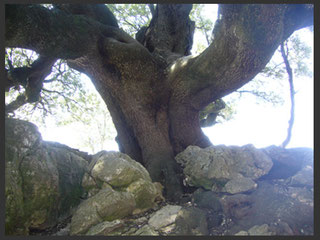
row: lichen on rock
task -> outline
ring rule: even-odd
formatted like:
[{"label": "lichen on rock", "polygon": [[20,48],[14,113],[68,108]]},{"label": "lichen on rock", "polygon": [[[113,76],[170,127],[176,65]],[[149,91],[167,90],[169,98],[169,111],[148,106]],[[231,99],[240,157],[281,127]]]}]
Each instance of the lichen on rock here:
[{"label": "lichen on rock", "polygon": [[55,225],[59,220],[68,216],[73,208],[79,204],[82,193],[81,180],[87,164],[87,160],[76,154],[77,152],[62,144],[57,145],[53,143],[43,141],[37,127],[33,124],[22,120],[5,118],[6,129],[5,140],[5,195],[6,199],[5,222],[5,232],[9,235],[27,235],[30,228],[40,230]]},{"label": "lichen on rock", "polygon": [[223,145],[212,146],[202,149],[196,146],[190,146],[184,151],[178,154],[176,157],[177,162],[181,164],[184,169],[186,183],[191,186],[200,187],[217,192],[228,192],[233,194],[254,189],[256,187],[255,180],[268,173],[272,166],[272,160],[263,151],[256,149],[251,145],[247,145],[242,147],[233,146],[227,147]]}]

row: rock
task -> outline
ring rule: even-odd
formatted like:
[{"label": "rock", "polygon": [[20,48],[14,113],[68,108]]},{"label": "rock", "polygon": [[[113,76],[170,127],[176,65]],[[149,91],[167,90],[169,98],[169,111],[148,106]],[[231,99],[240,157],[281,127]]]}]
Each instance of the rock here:
[{"label": "rock", "polygon": [[228,217],[233,219],[236,220],[243,218],[245,216],[250,214],[253,202],[249,195],[241,194],[237,194],[235,195],[227,195],[223,196],[220,200],[222,205],[224,214]]},{"label": "rock", "polygon": [[174,232],[169,235],[208,235],[208,228],[207,224],[206,215],[204,211],[200,209],[195,207],[190,207],[192,208],[182,208],[178,213],[177,217],[175,221],[176,226],[173,231]]},{"label": "rock", "polygon": [[157,211],[149,220],[148,223],[154,230],[162,230],[163,232],[163,228],[172,224],[174,224],[175,221],[178,214],[178,213],[182,207],[177,205],[166,205],[166,206]]},{"label": "rock", "polygon": [[233,235],[240,236],[248,236],[249,235],[248,232],[242,230],[237,233]]},{"label": "rock", "polygon": [[133,214],[138,213],[148,210],[156,205],[155,200],[158,195],[159,195],[158,190],[154,184],[150,181],[147,181],[143,179],[140,179],[130,184],[127,188],[127,192],[132,193],[134,197],[136,204],[136,208]]},{"label": "rock", "polygon": [[89,171],[91,167],[92,169],[90,175],[94,178],[97,183],[106,182],[114,188],[126,188],[132,183],[140,179],[143,179],[151,182],[151,179],[146,169],[139,163],[131,159],[128,155],[118,152],[109,152],[103,151],[94,155],[90,164]]},{"label": "rock", "polygon": [[[239,232],[239,231],[248,229],[255,225],[262,225],[266,223],[269,225],[280,220],[287,223],[290,227],[295,235],[312,235],[314,220],[313,195],[311,190],[307,188],[289,187],[268,181],[259,180],[257,190],[247,195],[243,194],[239,196],[240,194],[222,197],[221,202],[226,216],[232,218],[232,219],[236,226],[230,228],[228,233],[233,234]],[[301,234],[300,229],[311,229]],[[268,231],[276,232],[272,228]],[[298,191],[299,188],[302,191]]]},{"label": "rock", "polygon": [[111,232],[115,230],[123,227],[124,225],[123,221],[119,220],[115,220],[110,222],[109,221],[105,221],[94,226],[90,228],[90,230],[85,234],[88,235],[93,236],[102,235],[106,236]]},{"label": "rock", "polygon": [[[92,227],[106,220],[110,221],[124,217],[130,214],[138,214],[156,206],[156,203],[164,200],[162,193],[162,185],[159,183],[152,183],[149,174],[141,164],[133,160],[127,155],[122,153],[101,151],[93,156],[89,166],[87,167],[87,171],[82,180],[82,186],[87,192],[88,199],[79,207],[72,220],[71,229],[71,234],[75,235],[84,234]],[[117,235],[135,233],[135,228],[129,229],[117,229],[108,232],[108,235]],[[93,206],[104,209],[103,213],[99,212],[99,209],[95,209]],[[105,225],[103,224],[94,231],[102,231],[100,227]],[[83,218],[87,220],[83,224]],[[88,220],[86,216],[90,216]],[[107,230],[102,230],[106,233]]]},{"label": "rock", "polygon": [[73,208],[77,206],[80,202],[80,198],[83,192],[81,185],[81,180],[84,174],[88,161],[82,157],[75,149],[71,150],[67,146],[43,141],[37,128],[34,124],[20,120],[6,118],[5,123],[6,128],[5,135],[5,186],[6,206],[5,231],[7,235],[27,235],[30,228],[39,230],[51,227],[57,223],[59,219],[69,216]]},{"label": "rock", "polygon": [[255,148],[251,145],[240,147],[235,146],[227,147],[223,145],[212,146],[202,149],[196,146],[190,146],[184,151],[180,153],[176,156],[176,161],[184,167],[185,180],[187,184],[191,186],[200,187],[217,192],[227,192],[233,194],[254,189],[256,186],[253,181],[268,173],[272,166],[272,161],[264,152]]},{"label": "rock", "polygon": [[137,230],[133,235],[142,236],[158,236],[159,234],[148,225],[144,225],[144,226]]},{"label": "rock", "polygon": [[268,224],[265,224],[261,225],[256,225],[249,229],[248,231],[249,235],[254,236],[267,236],[274,235],[273,232],[269,231],[269,227]]},{"label": "rock", "polygon": [[285,179],[294,175],[303,168],[308,165],[313,166],[313,150],[309,148],[298,148],[286,149],[279,147],[274,146],[270,146],[262,150],[273,160],[273,166],[270,171],[266,176],[263,176],[263,179],[278,179],[280,178]]},{"label": "rock", "polygon": [[278,223],[279,227],[278,229],[281,230],[276,234],[279,235],[294,235],[293,231],[292,230],[288,224],[288,223],[281,221]]},{"label": "rock", "polygon": [[271,223],[269,227],[269,230],[275,233],[275,235],[294,235],[293,231],[292,230],[288,224],[289,223],[284,222],[279,219],[279,221],[274,223]]},{"label": "rock", "polygon": [[218,226],[222,223],[223,218],[222,213],[222,206],[219,199],[220,197],[215,193],[211,191],[205,191],[201,189],[197,189],[193,194],[194,202],[196,206],[203,209],[204,208],[206,213],[208,229],[214,228]]},{"label": "rock", "polygon": [[162,192],[163,194],[163,189],[164,189],[163,185],[159,182],[155,182],[153,183],[156,189],[157,193],[155,200],[156,203],[159,203],[165,201],[165,197],[164,199]]},{"label": "rock", "polygon": [[159,235],[158,232],[153,229],[147,224],[148,220],[146,217],[140,217],[142,218],[134,219],[126,218],[126,220],[120,220],[108,221],[102,222],[90,228],[90,229],[86,234],[86,235],[95,236],[101,235],[106,236],[147,236],[149,235],[154,236]]},{"label": "rock", "polygon": [[245,192],[257,188],[257,184],[250,178],[244,177],[240,174],[235,174],[235,177],[226,183],[224,186],[220,191],[229,193],[234,194],[242,192]]},{"label": "rock", "polygon": [[145,211],[155,206],[157,201],[158,202],[165,200],[162,195],[162,185],[159,183],[152,183],[149,173],[146,170],[141,164],[133,160],[124,153],[100,151],[102,152],[96,154],[92,157],[92,161],[88,167],[88,171],[83,178],[82,183],[83,188],[87,191],[89,197],[91,197],[98,193],[101,188],[102,190],[104,185],[111,186],[114,190],[131,193],[134,197],[136,204],[135,214]]},{"label": "rock", "polygon": [[303,186],[309,187],[313,187],[314,183],[313,169],[312,166],[308,165],[306,166],[295,174],[295,175],[289,178],[288,177],[287,183],[289,186],[298,187],[305,187]]},{"label": "rock", "polygon": [[91,176],[86,172],[83,177],[82,182],[82,186],[86,193],[86,197],[88,198],[93,196],[99,192],[100,190],[99,186],[97,184],[92,176]]},{"label": "rock", "polygon": [[69,236],[70,230],[70,224],[68,224],[68,225],[60,230],[54,234],[52,235],[55,236]]},{"label": "rock", "polygon": [[87,233],[90,228],[95,225],[101,222],[106,221],[111,221],[122,218],[132,213],[136,205],[134,198],[132,194],[127,192],[122,192],[114,191],[111,187],[102,189],[94,196],[82,202],[74,214],[71,221],[70,235],[79,235]]},{"label": "rock", "polygon": [[58,171],[59,183],[59,191],[60,201],[52,204],[59,204],[59,216],[64,214],[69,216],[69,212],[73,210],[73,208],[77,207],[80,202],[80,198],[84,195],[84,190],[82,187],[82,179],[85,173],[88,163],[82,156],[84,154],[75,154],[74,148],[72,151],[69,147],[64,148],[64,145],[60,145],[60,146],[46,142],[44,142],[48,154],[52,159],[56,161],[56,166]]},{"label": "rock", "polygon": [[204,191],[200,189],[197,189],[193,194],[194,202],[196,203],[198,207],[211,209],[216,212],[220,212],[222,209],[221,202],[220,204],[219,198],[214,192],[210,191]]},{"label": "rock", "polygon": [[199,208],[193,207],[187,208],[176,205],[166,205],[152,215],[148,222],[148,224],[151,228],[153,230],[160,233],[160,235],[208,235],[208,230],[205,212]]},{"label": "rock", "polygon": [[311,190],[305,187],[288,187],[287,190],[287,194],[291,196],[290,197],[298,201],[303,204],[305,204],[308,206],[313,207],[314,205],[314,192]]}]

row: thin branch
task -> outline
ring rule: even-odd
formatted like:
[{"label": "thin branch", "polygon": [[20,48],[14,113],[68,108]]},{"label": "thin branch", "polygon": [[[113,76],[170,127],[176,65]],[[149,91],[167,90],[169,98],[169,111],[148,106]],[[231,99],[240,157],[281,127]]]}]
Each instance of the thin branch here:
[{"label": "thin branch", "polygon": [[53,82],[57,80],[56,78],[52,78],[50,79],[44,80],[43,83],[49,83]]},{"label": "thin branch", "polygon": [[288,49],[288,47],[286,52],[284,48],[284,43],[281,43],[281,52],[286,68],[287,74],[288,72],[288,77],[290,89],[291,108],[290,113],[290,117],[289,124],[287,132],[287,136],[286,138],[281,145],[281,147],[285,148],[287,146],[291,139],[292,134],[292,130],[294,122],[295,103],[294,100],[295,90],[294,92],[293,76],[292,69],[290,66],[288,59],[288,54],[289,54]]},{"label": "thin branch", "polygon": [[125,22],[136,30],[138,31],[140,28],[140,26],[138,26],[130,22],[125,19],[124,18],[124,22]]},{"label": "thin branch", "polygon": [[204,23],[202,22],[204,22],[202,17],[200,15],[201,26],[202,24],[201,29],[204,29],[205,37],[207,41],[207,44],[210,45],[210,42],[209,37],[206,30],[204,26]]}]

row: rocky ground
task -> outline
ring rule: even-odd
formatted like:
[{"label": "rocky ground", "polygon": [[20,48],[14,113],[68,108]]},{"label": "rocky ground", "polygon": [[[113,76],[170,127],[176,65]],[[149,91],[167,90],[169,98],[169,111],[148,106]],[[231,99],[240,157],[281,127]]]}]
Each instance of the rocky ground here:
[{"label": "rocky ground", "polygon": [[[243,194],[221,196],[221,200],[217,194],[209,196],[208,191],[199,190],[192,193],[186,194],[180,203],[163,202],[156,207],[145,212],[131,217],[127,217],[124,221],[127,226],[127,234],[124,231],[124,235],[129,235],[136,232],[140,229],[144,230],[141,235],[170,235],[173,227],[168,224],[165,229],[160,232],[152,231],[149,228],[148,223],[153,215],[165,206],[180,206],[186,208],[199,208],[206,212],[208,235],[214,236],[233,235],[313,235],[314,231],[313,218],[313,188],[301,187],[293,187],[284,181],[279,180],[265,180],[257,182],[259,186],[255,191]],[[53,236],[60,236],[69,235],[71,216],[52,228],[36,232],[30,232],[30,235]],[[202,199],[196,197],[201,193]],[[219,202],[214,203],[217,198]],[[221,209],[219,206],[221,202]]]},{"label": "rocky ground", "polygon": [[94,155],[89,155],[61,144],[43,141],[35,125],[24,121],[6,119],[5,172],[6,219],[5,227],[7,235],[36,235],[40,236],[99,235],[118,235],[122,236],[133,235],[208,235],[212,236],[237,235],[314,235],[314,203],[313,150],[304,148],[285,149],[274,146],[257,150],[253,145],[237,146],[213,146],[202,149],[196,146],[190,146],[176,156],[177,162],[182,166],[185,188],[185,193],[179,202],[168,202],[162,195],[163,185],[151,180],[149,174],[143,166],[123,153],[102,151]]}]

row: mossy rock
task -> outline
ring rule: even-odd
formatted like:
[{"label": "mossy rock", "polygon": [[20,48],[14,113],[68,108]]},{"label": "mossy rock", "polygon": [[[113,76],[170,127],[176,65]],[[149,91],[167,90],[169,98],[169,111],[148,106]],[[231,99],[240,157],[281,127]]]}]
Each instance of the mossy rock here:
[{"label": "mossy rock", "polygon": [[126,188],[132,183],[140,179],[144,179],[148,181],[151,181],[149,174],[145,168],[139,163],[133,160],[125,154],[117,152],[103,152],[93,158],[94,165],[92,166],[91,175],[95,180],[99,180],[107,183],[114,188]]},{"label": "mossy rock", "polygon": [[155,206],[156,205],[155,200],[158,195],[158,190],[155,185],[151,182],[143,179],[138,179],[140,180],[136,181],[129,185],[127,189],[128,192],[132,193],[135,199],[136,203],[136,208],[142,211],[147,210]]},{"label": "mossy rock", "polygon": [[15,119],[6,119],[5,152],[5,187],[6,207],[5,214],[6,218],[5,223],[5,231],[6,235],[28,235],[30,228],[39,230],[51,227],[63,218],[68,216],[73,208],[79,204],[82,192],[81,181],[87,164],[86,160],[76,154],[63,144],[58,147],[54,144],[42,141],[41,136],[34,124],[28,122]]},{"label": "mossy rock", "polygon": [[100,190],[97,194],[81,203],[78,207],[72,218],[70,230],[70,235],[80,235],[84,234],[88,232],[90,228],[104,221],[111,221],[122,218],[131,214],[136,206],[135,199],[131,193],[123,192],[119,192],[115,191],[111,188],[105,188]]}]

